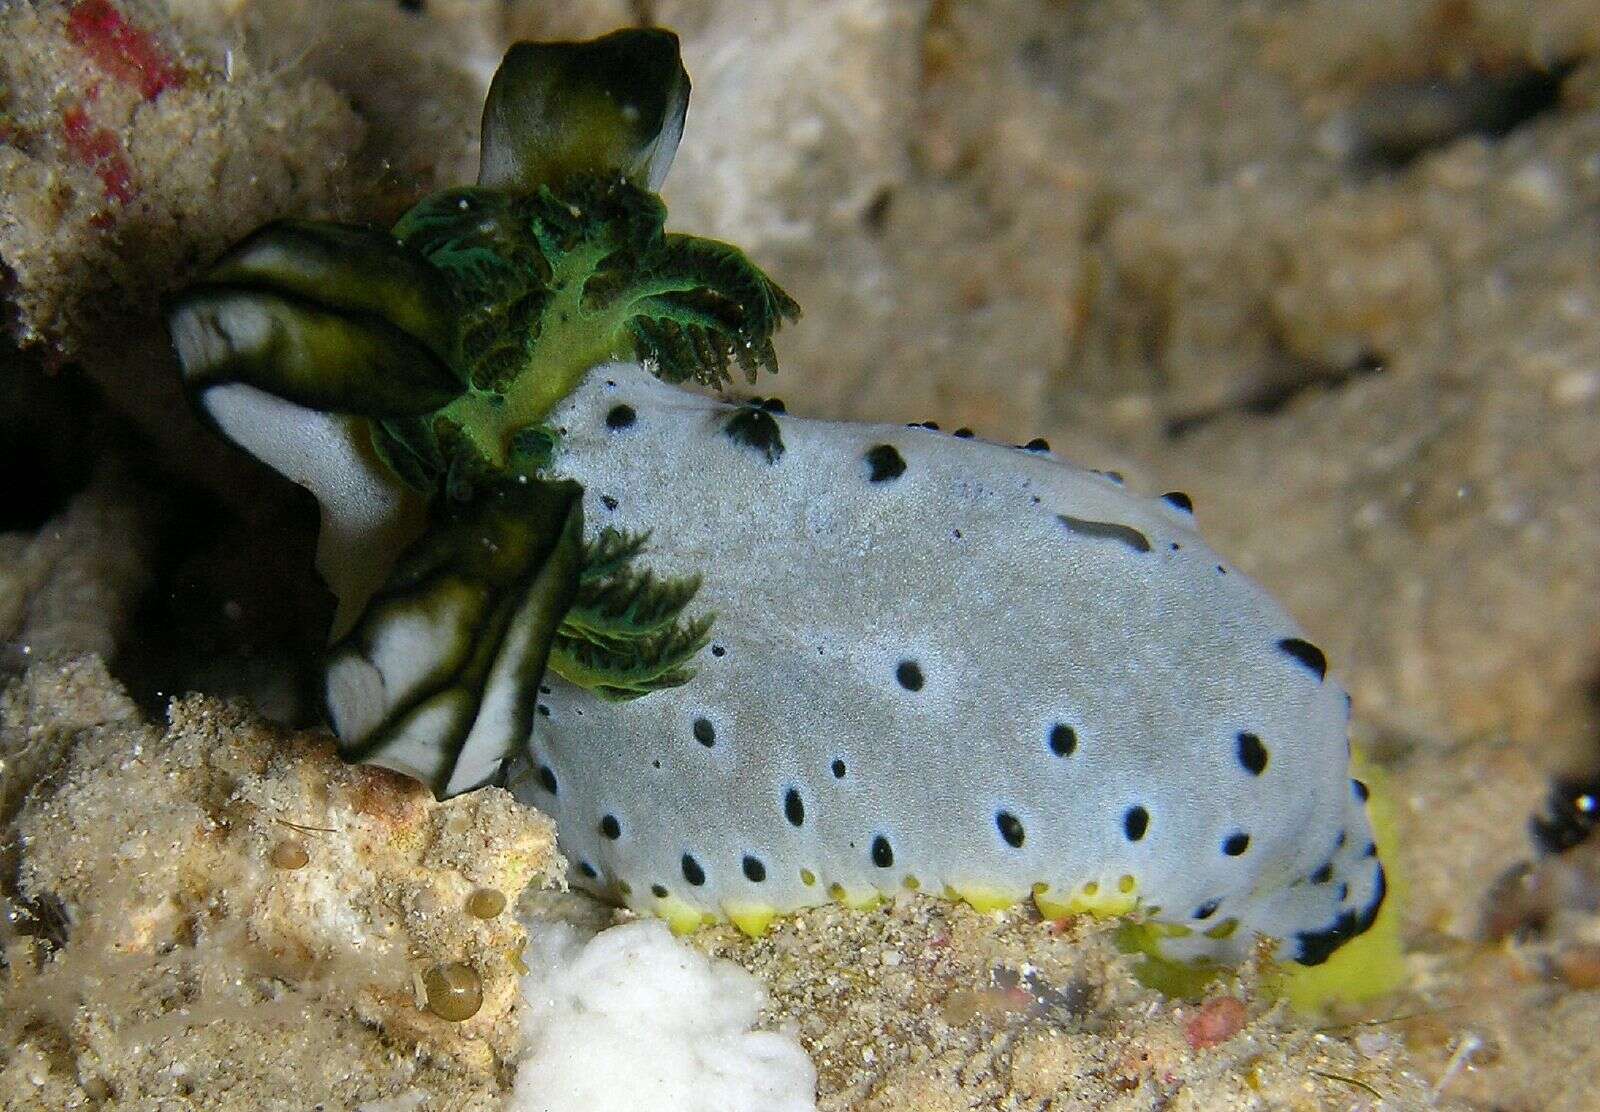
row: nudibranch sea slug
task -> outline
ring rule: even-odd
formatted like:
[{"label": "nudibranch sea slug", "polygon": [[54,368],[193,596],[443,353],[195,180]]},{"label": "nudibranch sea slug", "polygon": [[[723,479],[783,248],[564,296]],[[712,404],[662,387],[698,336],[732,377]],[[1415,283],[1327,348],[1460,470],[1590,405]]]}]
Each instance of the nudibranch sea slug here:
[{"label": "nudibranch sea slug", "polygon": [[1065,464],[1040,441],[1014,447],[922,426],[835,423],[792,416],[777,401],[727,400],[679,384],[724,387],[732,370],[774,369],[773,334],[796,305],[734,247],[666,232],[658,189],[682,132],[690,86],[670,32],[632,29],[585,43],[517,44],[487,96],[479,184],[426,197],[389,230],[293,221],[268,225],[233,249],[172,303],[169,326],[195,404],[229,438],[316,494],[323,510],[319,565],[339,601],[325,683],[328,715],[346,757],[405,771],[447,795],[499,779],[556,820],[575,883],[686,926],[721,915],[754,932],[784,910],[917,888],[989,907],[1032,897],[1044,914],[1144,911],[1170,956],[1238,960],[1265,934],[1282,957],[1313,965],[1371,925],[1386,890],[1359,782],[1349,777],[1348,702],[1319,651],[1265,592],[1204,544],[1184,495],[1134,496],[1115,477]]}]

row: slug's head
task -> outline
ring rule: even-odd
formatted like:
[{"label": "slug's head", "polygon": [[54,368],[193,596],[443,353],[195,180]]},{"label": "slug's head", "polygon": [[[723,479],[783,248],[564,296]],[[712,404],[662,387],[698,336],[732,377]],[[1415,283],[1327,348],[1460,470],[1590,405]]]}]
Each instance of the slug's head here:
[{"label": "slug's head", "polygon": [[536,470],[552,448],[539,423],[593,365],[616,359],[644,359],[663,378],[721,385],[735,364],[750,377],[776,363],[770,337],[799,310],[787,296],[733,246],[664,232],[666,210],[653,191],[665,175],[681,136],[689,90],[675,34],[651,29],[620,31],[590,42],[514,45],[493,81],[483,116],[483,161],[479,184],[425,197],[389,231],[304,221],[269,224],[230,252],[171,304],[170,327],[186,382],[199,405],[229,436],[280,469],[281,450],[253,436],[251,408],[263,405],[256,393],[292,406],[367,423],[362,437],[388,474],[426,496],[464,474]]},{"label": "slug's head", "polygon": [[480,183],[424,197],[389,230],[305,221],[270,223],[228,252],[169,305],[169,326],[185,384],[196,407],[228,438],[316,495],[323,512],[317,563],[339,601],[326,691],[329,714],[346,756],[406,771],[449,793],[480,783],[526,730],[545,662],[608,698],[630,698],[682,681],[709,619],[678,622],[696,582],[656,583],[619,565],[608,572],[585,563],[580,491],[549,473],[560,438],[544,419],[598,363],[638,359],[664,379],[721,385],[735,365],[749,377],[776,366],[771,336],[799,309],[764,273],[730,245],[665,232],[666,210],[656,195],[682,132],[689,89],[674,34],[631,29],[585,43],[518,44],[508,54],[487,96]]}]

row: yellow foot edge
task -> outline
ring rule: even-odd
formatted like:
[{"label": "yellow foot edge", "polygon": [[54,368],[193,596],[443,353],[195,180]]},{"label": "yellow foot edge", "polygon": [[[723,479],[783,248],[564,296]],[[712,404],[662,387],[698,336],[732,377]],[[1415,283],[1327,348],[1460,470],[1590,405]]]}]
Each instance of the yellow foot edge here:
[{"label": "yellow foot edge", "polygon": [[994,912],[1012,907],[1022,899],[1021,894],[976,886],[946,886],[944,895],[948,898],[961,900],[980,913]]},{"label": "yellow foot edge", "polygon": [[777,915],[776,908],[765,905],[724,903],[723,910],[729,920],[743,933],[752,938],[759,938],[767,932]]},{"label": "yellow foot edge", "polygon": [[676,935],[682,936],[693,932],[703,925],[715,921],[715,916],[703,912],[675,896],[656,899],[653,909],[654,913],[666,920],[672,932]]},{"label": "yellow foot edge", "polygon": [[1091,884],[1063,896],[1035,889],[1032,898],[1041,916],[1047,919],[1059,919],[1074,915],[1086,914],[1101,918],[1111,918],[1123,916],[1135,910],[1139,902],[1137,883],[1130,886],[1107,886]]}]

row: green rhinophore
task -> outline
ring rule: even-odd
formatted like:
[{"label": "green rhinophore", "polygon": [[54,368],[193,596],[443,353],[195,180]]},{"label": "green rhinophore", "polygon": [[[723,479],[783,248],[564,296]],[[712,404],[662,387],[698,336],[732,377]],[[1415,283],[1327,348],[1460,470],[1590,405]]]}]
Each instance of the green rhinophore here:
[{"label": "green rhinophore", "polygon": [[445,276],[380,231],[325,223],[282,221],[264,226],[223,256],[200,280],[177,296],[168,313],[187,388],[195,395],[231,382],[251,386],[306,408],[381,418],[424,414],[449,404],[464,386],[455,366],[456,300]]}]

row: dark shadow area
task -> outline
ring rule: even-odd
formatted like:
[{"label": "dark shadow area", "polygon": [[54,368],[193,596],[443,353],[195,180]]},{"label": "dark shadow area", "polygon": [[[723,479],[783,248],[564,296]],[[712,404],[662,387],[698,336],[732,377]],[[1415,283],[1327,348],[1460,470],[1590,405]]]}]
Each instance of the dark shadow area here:
[{"label": "dark shadow area", "polygon": [[38,359],[5,340],[0,345],[0,464],[9,480],[0,491],[0,532],[34,533],[64,512],[100,469],[114,468],[129,481],[128,493],[138,501],[141,536],[127,543],[150,548],[148,588],[138,602],[108,667],[145,711],[159,718],[169,697],[191,691],[248,698],[271,718],[297,725],[316,719],[316,671],[333,604],[314,568],[318,513],[312,496],[253,461],[241,459],[222,482],[198,459],[161,458],[157,447],[114,408],[103,391],[73,363],[48,371]]},{"label": "dark shadow area", "polygon": [[0,500],[0,532],[33,531],[60,512],[88,480],[97,451],[95,443],[103,404],[98,388],[71,366],[51,375],[6,339],[0,339],[0,474],[7,478]]},{"label": "dark shadow area", "polygon": [[160,717],[169,698],[194,691],[220,697],[244,697],[269,718],[287,725],[308,725],[318,719],[317,676],[323,642],[332,614],[332,599],[314,569],[318,514],[314,498],[263,469],[261,498],[244,509],[201,488],[168,489],[173,506],[159,535],[151,586],[130,624],[130,634],[111,670],[146,712]]},{"label": "dark shadow area", "polygon": [[[1596,734],[1590,753],[1588,768],[1558,777],[1553,781],[1544,810],[1530,818],[1529,829],[1534,842],[1544,852],[1554,854],[1566,852],[1584,843],[1600,828],[1600,734]],[[1588,702],[1595,714],[1600,717],[1600,676],[1590,684]]]},{"label": "dark shadow area", "polygon": [[1296,360],[1297,374],[1261,384],[1253,393],[1234,402],[1170,419],[1164,426],[1164,434],[1170,439],[1179,439],[1202,428],[1223,417],[1234,414],[1271,415],[1279,412],[1306,392],[1338,390],[1356,380],[1384,372],[1386,363],[1382,356],[1369,351],[1348,366],[1336,367]]},{"label": "dark shadow area", "polygon": [[1358,167],[1372,172],[1402,169],[1421,155],[1472,134],[1498,140],[1538,116],[1559,109],[1562,83],[1578,63],[1567,59],[1548,68],[1512,67],[1499,71],[1478,70],[1460,77],[1387,82],[1371,87],[1350,111],[1349,118],[1353,133],[1352,157]]}]

